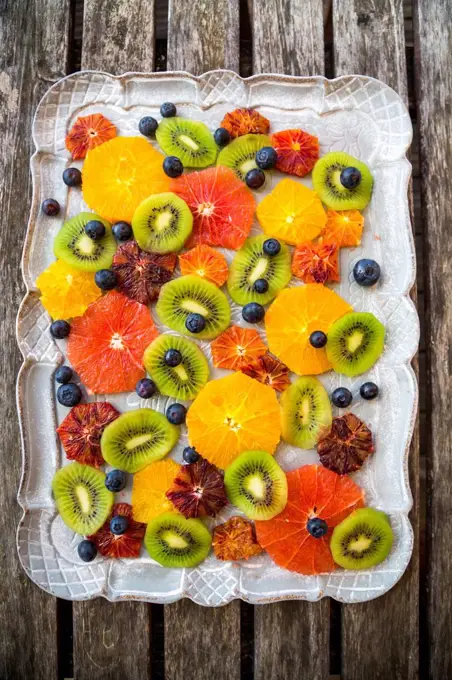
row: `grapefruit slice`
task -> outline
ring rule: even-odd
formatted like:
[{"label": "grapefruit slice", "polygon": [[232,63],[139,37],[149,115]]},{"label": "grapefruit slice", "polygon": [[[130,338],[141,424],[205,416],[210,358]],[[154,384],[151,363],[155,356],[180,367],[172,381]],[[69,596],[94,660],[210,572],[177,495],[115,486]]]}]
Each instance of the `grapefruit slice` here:
[{"label": "grapefruit slice", "polygon": [[[331,554],[329,544],[333,528],[356,509],[364,506],[364,491],[348,477],[339,475],[318,465],[307,465],[286,474],[288,485],[288,500],[285,509],[273,519],[266,521],[256,521],[255,526],[258,543],[266,550],[277,565],[289,570],[306,575],[312,575],[334,571],[336,567]],[[307,529],[308,521],[316,517],[327,523],[326,534],[316,539]]]}]

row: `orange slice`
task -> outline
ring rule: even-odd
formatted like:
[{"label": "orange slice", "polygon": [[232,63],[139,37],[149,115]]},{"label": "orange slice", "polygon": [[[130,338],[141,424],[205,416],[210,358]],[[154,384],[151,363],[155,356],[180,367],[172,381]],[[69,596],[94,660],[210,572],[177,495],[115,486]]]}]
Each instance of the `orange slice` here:
[{"label": "orange slice", "polygon": [[291,179],[283,179],[276,186],[257,206],[256,215],[265,233],[293,245],[299,244],[305,241],[314,239],[321,233],[326,223],[326,214],[321,202],[316,193],[302,184]]},{"label": "orange slice", "polygon": [[339,250],[338,246],[333,243],[322,243],[314,244],[310,242],[297,245],[292,262],[292,273],[301,280],[306,283],[324,283],[330,281],[340,281],[338,256]]},{"label": "orange slice", "polygon": [[171,459],[165,459],[153,463],[134,475],[133,481],[132,496],[133,517],[137,521],[147,523],[162,513],[170,511],[174,511],[174,507],[166,495],[180,469],[180,465]]},{"label": "orange slice", "polygon": [[357,210],[353,210],[337,211],[330,209],[327,212],[327,222],[322,236],[325,243],[333,243],[340,247],[355,247],[360,245],[364,223],[364,216]]},{"label": "orange slice", "polygon": [[211,343],[211,347],[213,363],[215,367],[235,370],[239,370],[243,366],[263,355],[267,352],[267,348],[256,330],[252,329],[246,329],[236,326],[231,326],[219,336]]},{"label": "orange slice", "polygon": [[283,290],[269,308],[265,317],[267,337],[270,351],[274,354],[294,372],[300,375],[315,375],[328,371],[331,367],[327,357],[325,348],[316,349],[309,343],[309,337],[312,332],[319,330],[327,333],[332,323],[337,319],[352,310],[351,306],[333,291],[321,284],[307,284]]},{"label": "orange slice", "polygon": [[90,304],[100,297],[102,291],[95,285],[92,273],[75,270],[63,261],[57,260],[41,273],[35,284],[41,290],[41,303],[53,319],[67,319],[82,315]]},{"label": "orange slice", "polygon": [[169,191],[170,180],[163,171],[162,166],[164,156],[154,149],[150,143],[143,138],[137,137],[117,137],[89,151],[82,172],[83,197],[88,206],[95,212],[111,222],[124,221],[131,222],[135,210],[142,201],[150,195]]},{"label": "orange slice", "polygon": [[280,427],[279,406],[274,390],[241,373],[235,373],[226,377],[209,382],[199,393],[188,412],[186,420],[190,444],[195,447],[198,452],[212,463],[224,469],[244,450],[262,450],[273,454],[280,439]]},{"label": "orange slice", "polygon": [[224,285],[228,277],[228,269],[227,262],[224,256],[213,248],[207,245],[202,244],[179,256],[179,263],[182,275],[193,274],[204,278],[218,286]]},{"label": "orange slice", "polygon": [[66,147],[71,153],[74,160],[85,158],[88,151],[102,144],[116,136],[116,128],[114,124],[101,114],[95,114],[82,117],[78,117],[65,139]]}]

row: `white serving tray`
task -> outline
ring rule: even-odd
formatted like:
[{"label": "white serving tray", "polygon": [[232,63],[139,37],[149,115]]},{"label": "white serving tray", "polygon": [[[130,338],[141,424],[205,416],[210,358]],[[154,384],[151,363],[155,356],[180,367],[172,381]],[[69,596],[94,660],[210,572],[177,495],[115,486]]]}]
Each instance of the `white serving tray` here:
[{"label": "white serving tray", "polygon": [[[411,167],[405,156],[412,137],[410,118],[401,98],[385,84],[369,77],[348,76],[329,81],[321,77],[305,78],[265,75],[243,79],[229,71],[213,71],[197,77],[181,72],[113,76],[89,70],[66,77],[51,87],[38,106],[32,131],[36,150],[31,160],[33,199],[22,264],[27,293],[18,313],[17,336],[24,361],[18,377],[17,398],[22,440],[23,471],[18,500],[24,512],[18,528],[17,547],[25,571],[33,581],[48,592],[62,598],[81,600],[102,596],[112,601],[133,599],[166,604],[187,596],[201,605],[220,606],[237,597],[256,604],[288,599],[318,600],[326,594],[343,602],[367,601],[386,592],[401,578],[412,553],[413,533],[408,517],[412,502],[408,478],[408,453],[417,408],[418,388],[410,363],[418,347],[419,325],[416,310],[408,295],[415,279],[415,259],[407,196]],[[368,374],[352,380],[331,372],[319,377],[329,391],[342,384],[357,394],[361,383],[370,378],[380,386],[382,396],[373,403],[355,399],[351,409],[371,427],[376,440],[376,452],[353,477],[365,489],[367,503],[389,513],[396,538],[389,559],[369,571],[354,572],[341,570],[320,576],[303,576],[278,568],[265,553],[242,563],[218,562],[212,555],[196,569],[164,569],[149,558],[144,549],[138,560],[115,560],[98,557],[88,565],[78,558],[76,547],[80,539],[65,526],[57,514],[51,492],[51,481],[56,469],[67,462],[55,430],[68,411],[56,402],[53,373],[64,360],[64,341],[56,343],[49,334],[50,319],[40,303],[35,283],[39,274],[54,260],[51,242],[65,220],[85,208],[80,191],[68,189],[60,179],[64,169],[73,163],[65,146],[65,134],[79,115],[100,112],[114,122],[120,135],[136,135],[140,117],[157,114],[162,101],[174,101],[181,115],[202,120],[215,130],[226,112],[240,106],[256,108],[271,120],[271,132],[298,126],[319,137],[322,154],[332,150],[344,150],[368,164],[374,177],[373,197],[365,213],[364,237],[359,249],[341,249],[341,282],[332,287],[359,311],[371,311],[386,325],[386,346],[382,357]],[[356,286],[350,274],[355,261],[364,256],[376,259],[382,265],[382,279],[375,291]],[[281,443],[276,457],[286,470],[319,461],[316,452],[300,450]],[[143,404],[163,411],[170,400],[161,396],[141,403],[135,393],[100,397],[123,411]],[[63,206],[59,217],[49,218],[40,211],[41,201],[51,196]],[[172,455],[178,461],[187,440],[185,431]],[[273,174],[259,199],[283,177],[278,173]],[[237,305],[232,304],[232,322],[243,325]],[[225,509],[216,519],[217,523],[238,512]],[[118,496],[120,501],[130,499],[130,488]],[[209,343],[200,344],[210,360]],[[213,378],[230,373],[215,369]],[[261,232],[256,221],[253,233]],[[230,262],[234,253],[225,252]]]}]

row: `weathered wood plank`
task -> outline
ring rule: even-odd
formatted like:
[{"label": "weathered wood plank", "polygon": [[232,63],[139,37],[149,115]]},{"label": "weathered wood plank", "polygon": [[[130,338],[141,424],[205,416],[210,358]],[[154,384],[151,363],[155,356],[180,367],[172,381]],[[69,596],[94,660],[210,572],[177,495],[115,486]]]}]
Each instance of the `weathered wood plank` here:
[{"label": "weathered wood plank", "polygon": [[216,68],[226,68],[239,72],[239,0],[217,0],[213,6],[211,0],[169,0],[167,70],[184,70],[197,75]]},{"label": "weathered wood plank", "polygon": [[282,73],[301,76],[324,73],[324,48],[323,5],[322,0],[306,0],[302,2],[295,0],[250,0],[249,4],[252,25],[253,41],[253,73]]},{"label": "weathered wood plank", "polygon": [[57,678],[57,601],[29,581],[18,561],[16,546],[16,529],[22,512],[17,503],[16,496],[21,470],[20,440],[15,403],[14,385],[21,360],[15,337],[15,321],[19,304],[25,292],[19,268],[30,204],[31,190],[29,159],[32,152],[31,123],[35,108],[42,94],[53,81],[64,75],[67,61],[69,21],[69,0],[37,0],[33,2],[0,2],[0,38],[2,46],[0,58],[0,204],[2,219],[0,242],[2,280],[0,341],[2,349],[1,355],[0,420],[2,424],[1,451],[3,476],[0,488],[0,508],[3,519],[0,571],[2,575],[0,593],[0,678],[51,680]]},{"label": "weathered wood plank", "polygon": [[423,643],[427,648],[428,669],[425,676],[431,679],[452,677],[452,658],[450,646],[450,631],[452,627],[452,612],[446,596],[452,586],[452,564],[450,546],[450,536],[452,509],[452,462],[450,456],[444,456],[442,452],[451,450],[452,440],[448,400],[452,386],[450,338],[452,334],[452,309],[450,303],[452,284],[451,270],[452,246],[449,235],[452,216],[452,185],[447,179],[452,169],[452,4],[450,0],[415,0],[414,7],[415,72],[421,163],[422,208],[424,223],[425,261],[429,263],[425,273],[426,342],[427,358],[427,411],[426,438],[427,474],[427,544],[426,548],[427,618],[427,639]]},{"label": "weathered wood plank", "polygon": [[[366,680],[370,677],[383,680],[389,677],[400,680],[407,678],[416,678],[418,674],[418,661],[419,551],[418,547],[419,525],[418,501],[419,497],[419,432],[417,426],[410,450],[410,479],[414,500],[414,507],[411,518],[415,534],[415,548],[409,568],[399,584],[383,597],[366,604],[342,606],[342,659],[344,680]],[[366,0],[344,1],[334,0],[333,11],[335,74],[358,73],[372,76],[380,79],[395,89],[407,102],[407,84],[402,0],[387,0],[377,3]],[[412,296],[416,300],[416,291],[412,290]]]}]

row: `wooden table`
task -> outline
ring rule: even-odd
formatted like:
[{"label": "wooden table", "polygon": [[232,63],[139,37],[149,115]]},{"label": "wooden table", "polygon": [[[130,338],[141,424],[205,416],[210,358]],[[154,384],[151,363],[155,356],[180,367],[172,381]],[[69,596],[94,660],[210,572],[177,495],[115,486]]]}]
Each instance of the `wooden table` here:
[{"label": "wooden table", "polygon": [[[51,680],[70,677],[79,680],[240,680],[324,680],[332,676],[350,680],[452,679],[451,625],[452,431],[450,424],[452,306],[451,302],[452,148],[452,0],[394,0],[247,0],[168,0],[120,0],[0,0],[0,200],[2,221],[0,247],[3,282],[1,293],[1,365],[2,482],[0,486],[2,549],[0,553],[0,679]],[[411,448],[410,469],[415,505],[411,517],[416,536],[414,555],[407,573],[390,593],[368,604],[344,606],[326,599],[314,604],[294,601],[255,608],[237,601],[221,609],[204,609],[186,600],[166,607],[136,603],[110,604],[103,600],[73,603],[55,600],[30,583],[18,563],[14,536],[21,511],[15,501],[21,465],[13,385],[21,359],[14,337],[15,315],[24,292],[19,267],[30,202],[29,158],[32,147],[30,129],[33,112],[42,94],[57,78],[84,67],[112,72],[181,69],[197,73],[224,66],[245,75],[261,72],[335,76],[354,73],[376,76],[397,90],[409,105],[416,132],[411,152],[414,168],[412,209],[418,249],[419,272],[418,287],[423,336],[420,354],[421,384],[421,448],[418,428]]]}]

